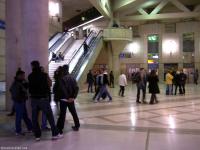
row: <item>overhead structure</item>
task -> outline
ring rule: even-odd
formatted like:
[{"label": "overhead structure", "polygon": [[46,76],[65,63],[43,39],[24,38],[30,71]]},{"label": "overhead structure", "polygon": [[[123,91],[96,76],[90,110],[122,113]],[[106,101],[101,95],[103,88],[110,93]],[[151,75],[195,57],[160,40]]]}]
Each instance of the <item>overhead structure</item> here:
[{"label": "overhead structure", "polygon": [[138,21],[151,20],[159,20],[183,18],[195,18],[200,17],[200,1],[198,0],[90,0],[90,1],[100,12],[103,16],[111,18],[117,14],[118,19],[121,21],[129,21],[134,20]]},{"label": "overhead structure", "polygon": [[104,17],[109,18],[113,18],[113,14],[110,0],[89,0],[93,5]]}]

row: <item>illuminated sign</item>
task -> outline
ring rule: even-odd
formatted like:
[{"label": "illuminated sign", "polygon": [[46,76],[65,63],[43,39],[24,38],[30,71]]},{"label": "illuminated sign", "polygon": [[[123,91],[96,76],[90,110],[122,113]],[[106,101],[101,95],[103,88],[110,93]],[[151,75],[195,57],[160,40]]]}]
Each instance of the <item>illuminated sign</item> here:
[{"label": "illuminated sign", "polygon": [[151,42],[158,42],[158,35],[149,35],[148,37],[148,41]]}]

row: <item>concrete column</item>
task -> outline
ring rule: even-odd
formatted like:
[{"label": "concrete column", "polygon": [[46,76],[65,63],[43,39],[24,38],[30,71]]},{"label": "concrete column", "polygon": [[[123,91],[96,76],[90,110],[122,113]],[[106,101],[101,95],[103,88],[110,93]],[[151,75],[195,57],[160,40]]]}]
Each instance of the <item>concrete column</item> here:
[{"label": "concrete column", "polygon": [[120,69],[121,69],[119,56],[120,52],[122,52],[129,41],[111,41],[112,50],[113,54],[113,58],[112,62],[113,60],[112,67],[114,68],[112,68],[115,78],[117,79],[120,74]]},{"label": "concrete column", "polygon": [[120,74],[120,68],[121,70],[120,65],[119,54],[116,54],[116,52],[113,56],[113,65],[112,63],[113,70],[112,68],[115,78],[116,80]]},{"label": "concrete column", "polygon": [[49,19],[48,12],[48,4],[49,0],[41,0],[43,1],[37,0],[6,0],[6,88],[7,92],[6,103],[6,108],[9,109],[11,108],[12,104],[9,93],[9,88],[14,78],[17,68],[20,67],[25,71],[27,76],[31,72],[30,61],[36,60],[40,61],[41,65],[48,69],[48,32],[49,28],[48,17]]},{"label": "concrete column", "polygon": [[22,0],[6,0],[6,49],[5,53],[6,57],[6,92],[7,90],[6,97],[6,109],[9,110],[11,109],[12,105],[12,101],[10,96],[9,89],[12,83],[15,76],[16,71],[18,67],[21,67],[21,23],[21,5],[20,1]]},{"label": "concrete column", "polygon": [[48,41],[49,25],[48,18],[49,20],[48,7],[49,0],[21,0],[22,2],[22,43],[22,56],[23,54],[22,61],[22,65],[27,74],[31,72],[30,62],[34,60],[38,60],[42,66],[48,69]]}]

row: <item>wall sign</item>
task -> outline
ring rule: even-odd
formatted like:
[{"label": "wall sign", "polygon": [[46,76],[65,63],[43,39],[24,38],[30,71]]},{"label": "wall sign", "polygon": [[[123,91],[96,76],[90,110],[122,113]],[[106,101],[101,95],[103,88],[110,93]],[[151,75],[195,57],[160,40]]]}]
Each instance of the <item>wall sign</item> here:
[{"label": "wall sign", "polygon": [[6,27],[5,22],[6,21],[0,20],[0,21],[0,29],[5,29],[5,25]]}]

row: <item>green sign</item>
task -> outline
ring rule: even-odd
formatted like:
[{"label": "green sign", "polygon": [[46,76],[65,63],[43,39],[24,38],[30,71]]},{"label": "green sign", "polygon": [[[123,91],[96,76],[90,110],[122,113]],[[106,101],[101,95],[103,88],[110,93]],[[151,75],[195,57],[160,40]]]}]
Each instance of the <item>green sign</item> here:
[{"label": "green sign", "polygon": [[149,35],[148,37],[148,41],[151,42],[158,42],[158,35]]}]

